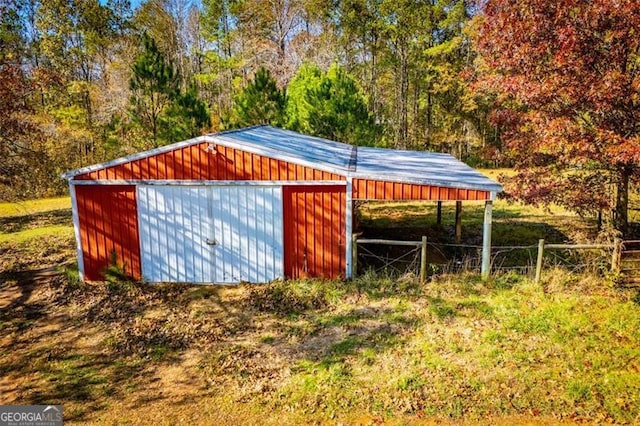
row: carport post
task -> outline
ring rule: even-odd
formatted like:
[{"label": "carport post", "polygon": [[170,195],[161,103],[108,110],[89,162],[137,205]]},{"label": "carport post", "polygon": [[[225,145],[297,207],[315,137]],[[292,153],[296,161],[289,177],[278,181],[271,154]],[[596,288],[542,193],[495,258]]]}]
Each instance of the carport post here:
[{"label": "carport post", "polygon": [[485,205],[483,235],[482,260],[481,271],[481,275],[484,280],[488,279],[490,275],[491,255],[491,237],[492,215],[492,200],[485,201]]},{"label": "carport post", "polygon": [[356,265],[352,265],[353,248],[352,243],[353,245],[353,181],[351,177],[347,177],[346,184],[346,190],[345,199],[346,203],[345,210],[345,274],[346,279],[351,279],[354,274]]}]

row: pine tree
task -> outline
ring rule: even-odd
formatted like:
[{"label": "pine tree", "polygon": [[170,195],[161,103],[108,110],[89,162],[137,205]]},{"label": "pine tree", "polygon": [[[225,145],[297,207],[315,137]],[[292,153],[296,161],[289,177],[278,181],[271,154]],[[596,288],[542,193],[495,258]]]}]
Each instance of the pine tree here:
[{"label": "pine tree", "polygon": [[234,98],[234,105],[226,122],[226,128],[236,128],[259,124],[270,124],[276,126],[283,126],[285,121],[286,93],[282,90],[278,89],[275,81],[268,70],[261,68],[257,71],[253,80]]},{"label": "pine tree", "polygon": [[174,98],[178,95],[179,81],[172,64],[167,61],[154,40],[146,34],[143,36],[144,50],[137,58],[133,66],[134,75],[130,81],[132,113],[133,120],[143,128],[149,130],[154,148],[159,146],[159,139],[161,131],[162,117],[165,110],[171,103]]},{"label": "pine tree", "polygon": [[310,116],[313,112],[312,107],[307,100],[307,93],[318,88],[323,80],[324,74],[317,66],[309,64],[303,64],[287,87],[287,104],[286,108],[287,120],[286,128],[308,134],[313,134],[309,121]]},{"label": "pine tree", "polygon": [[367,145],[372,146],[380,143],[381,129],[375,122],[374,116],[368,110],[366,100],[355,80],[341,68],[334,64],[327,73],[322,73],[317,67],[307,66],[302,68],[290,86],[287,110],[289,114],[288,121],[290,127],[313,135],[356,145]]},{"label": "pine tree", "polygon": [[186,92],[178,94],[172,101],[171,105],[161,119],[162,124],[161,129],[161,138],[169,142],[175,142],[195,137],[201,135],[203,130],[208,129],[211,125],[210,113],[205,102],[198,97],[198,92],[196,86],[192,84]]}]

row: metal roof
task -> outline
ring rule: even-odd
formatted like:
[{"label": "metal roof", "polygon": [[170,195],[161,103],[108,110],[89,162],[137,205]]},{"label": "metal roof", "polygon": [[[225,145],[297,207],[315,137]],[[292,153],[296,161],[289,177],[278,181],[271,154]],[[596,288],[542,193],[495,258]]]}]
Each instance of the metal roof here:
[{"label": "metal roof", "polygon": [[377,180],[387,180],[407,182],[426,185],[468,189],[484,190],[491,192],[502,192],[502,186],[471,167],[448,154],[419,151],[411,151],[380,148],[358,147],[356,169],[353,177]]},{"label": "metal roof", "polygon": [[199,143],[205,142],[221,144],[277,159],[332,172],[340,175],[367,179],[402,182],[457,188],[483,190],[496,193],[502,191],[501,185],[448,154],[416,151],[408,151],[380,148],[359,147],[269,126],[262,125],[212,134],[142,152],[107,162],[71,171],[61,175],[66,178],[166,152]]},{"label": "metal roof", "polygon": [[355,148],[351,145],[269,126],[257,126],[248,128],[212,134],[216,141],[224,143],[225,141],[251,148],[258,153],[263,153],[274,158],[286,160],[294,163],[299,162],[336,169],[344,172],[353,171],[355,167],[353,155]]}]

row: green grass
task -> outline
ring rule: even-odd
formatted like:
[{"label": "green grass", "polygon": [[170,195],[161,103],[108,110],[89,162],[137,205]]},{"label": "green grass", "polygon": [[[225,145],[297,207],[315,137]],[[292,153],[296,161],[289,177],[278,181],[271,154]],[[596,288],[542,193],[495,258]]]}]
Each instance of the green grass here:
[{"label": "green grass", "polygon": [[[592,418],[602,416],[616,422],[633,422],[640,413],[640,373],[637,361],[640,356],[640,307],[631,301],[596,289],[604,283],[592,282],[594,294],[565,291],[546,294],[541,287],[524,279],[508,288],[478,283],[472,288],[455,278],[450,281],[430,284],[423,298],[409,300],[402,298],[406,310],[414,311],[420,320],[384,335],[371,333],[347,337],[329,346],[325,356],[317,361],[300,364],[276,400],[286,409],[304,410],[309,416],[326,408],[330,416],[369,409],[378,414],[409,415],[424,413],[446,417],[479,419],[492,416],[536,411],[542,415]],[[339,321],[339,325],[356,329],[363,326],[363,322]],[[304,408],[299,401],[310,401]]]},{"label": "green grass", "polygon": [[71,260],[73,255],[74,235],[70,209],[70,201],[69,197],[33,200],[11,203],[0,203],[0,249],[3,254],[0,260],[0,271],[16,271],[41,268],[59,264]]},{"label": "green grass", "polygon": [[56,212],[70,210],[70,197],[65,197],[32,200],[8,203],[0,203],[0,243],[15,244],[22,244],[30,240],[44,238],[50,236],[68,237],[73,235],[73,228],[70,220]]},{"label": "green grass", "polygon": [[54,225],[52,226],[47,226],[11,233],[0,233],[0,243],[19,244],[27,242],[34,239],[48,237],[48,236],[73,237],[73,227],[70,225],[66,226],[62,225]]},{"label": "green grass", "polygon": [[23,216],[38,213],[57,210],[70,209],[71,207],[71,201],[69,196],[62,197],[11,202],[0,203],[0,217]]}]

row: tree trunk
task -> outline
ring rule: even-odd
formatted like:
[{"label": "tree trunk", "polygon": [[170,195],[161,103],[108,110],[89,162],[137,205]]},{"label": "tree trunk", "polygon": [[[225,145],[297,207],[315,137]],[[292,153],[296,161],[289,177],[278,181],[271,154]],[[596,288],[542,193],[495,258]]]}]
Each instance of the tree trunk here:
[{"label": "tree trunk", "polygon": [[432,108],[432,100],[431,89],[429,86],[427,89],[426,107],[425,130],[425,150],[430,150],[431,146],[431,138]]},{"label": "tree trunk", "polygon": [[400,67],[399,84],[400,88],[399,95],[399,110],[397,138],[397,146],[401,149],[407,149],[408,119],[408,59],[406,50],[406,46],[404,46],[404,39],[399,42],[400,46]]},{"label": "tree trunk", "polygon": [[624,235],[626,235],[628,228],[628,205],[629,199],[628,195],[629,191],[629,180],[631,173],[631,166],[625,165],[620,169],[617,184],[615,214],[615,228]]},{"label": "tree trunk", "polygon": [[377,86],[378,74],[377,65],[378,67],[377,58],[377,34],[374,33],[372,36],[371,55],[371,77],[370,88],[371,86],[370,95],[370,107],[376,119],[379,117],[378,110]]}]

